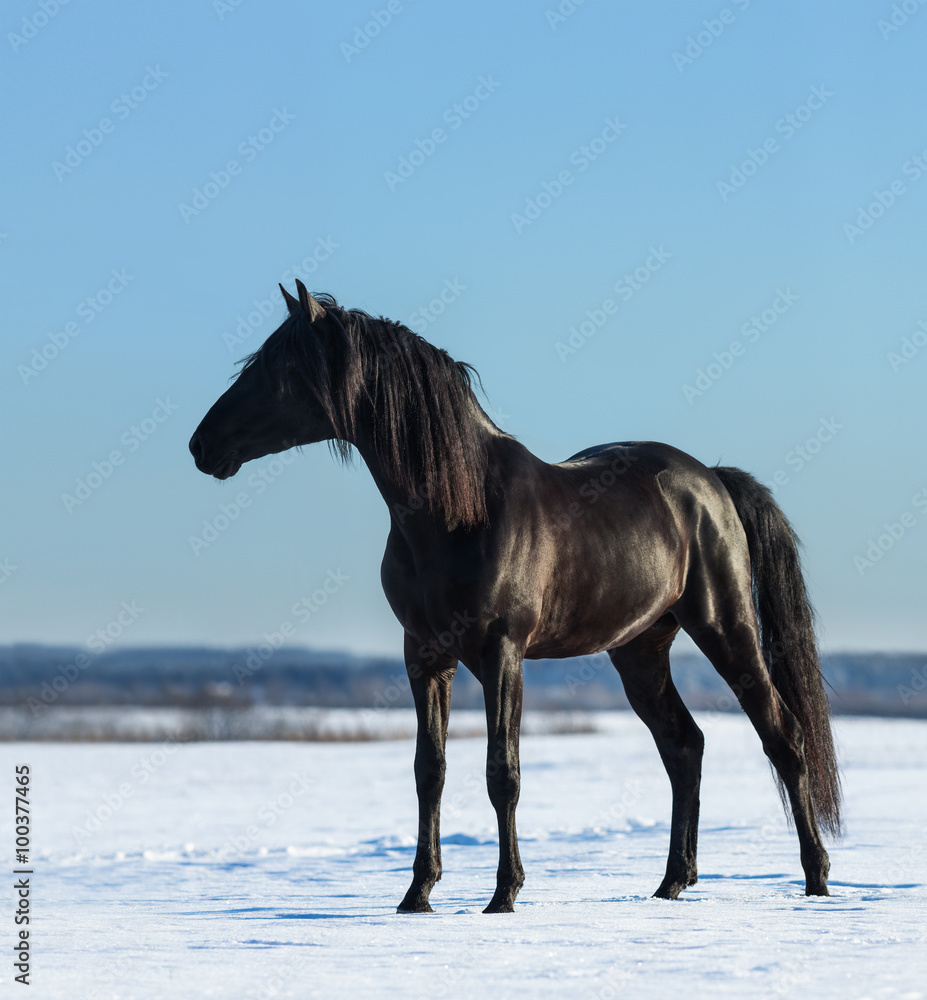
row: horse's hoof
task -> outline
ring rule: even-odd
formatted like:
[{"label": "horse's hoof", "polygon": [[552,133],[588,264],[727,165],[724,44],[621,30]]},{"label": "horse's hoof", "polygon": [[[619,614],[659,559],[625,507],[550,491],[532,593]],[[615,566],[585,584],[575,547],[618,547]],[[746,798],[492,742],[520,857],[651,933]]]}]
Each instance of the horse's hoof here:
[{"label": "horse's hoof", "polygon": [[502,890],[497,890],[489,904],[483,911],[483,913],[507,913],[514,912],[514,902],[520,887],[516,888],[506,888]]},{"label": "horse's hoof", "polygon": [[504,900],[497,903],[494,899],[482,912],[487,914],[496,913],[509,913],[514,912],[514,902],[510,900]]},{"label": "horse's hoof", "polygon": [[397,906],[397,913],[433,913],[434,911],[427,900],[423,902],[409,905],[403,903]]},{"label": "horse's hoof", "polygon": [[677,899],[681,891],[697,882],[697,876],[694,872],[681,879],[664,879],[660,886],[653,895],[654,898],[658,898],[674,900]]},{"label": "horse's hoof", "polygon": [[426,892],[419,888],[413,886],[408,892],[397,908],[397,913],[430,913],[434,912],[429,902],[430,886]]},{"label": "horse's hoof", "polygon": [[805,896],[829,896],[830,894],[826,882],[823,883],[807,884],[805,891]]}]

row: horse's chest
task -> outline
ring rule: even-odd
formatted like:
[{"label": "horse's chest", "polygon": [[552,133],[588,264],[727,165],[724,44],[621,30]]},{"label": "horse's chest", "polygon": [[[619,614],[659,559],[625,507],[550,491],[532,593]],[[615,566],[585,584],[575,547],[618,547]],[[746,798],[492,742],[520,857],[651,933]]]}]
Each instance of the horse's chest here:
[{"label": "horse's chest", "polygon": [[388,542],[381,569],[381,579],[385,595],[394,613],[406,632],[427,643],[437,638],[444,649],[457,651],[480,630],[477,622],[483,622],[488,604],[487,589],[476,566],[468,560],[456,560],[448,555],[437,569],[421,558],[416,559],[400,539]]},{"label": "horse's chest", "polygon": [[386,597],[394,613],[407,632],[424,640],[439,634],[458,636],[470,629],[477,619],[475,596],[465,591],[440,585],[437,581],[430,582],[413,574],[401,574],[391,573],[384,576],[383,584]]},{"label": "horse's chest", "polygon": [[398,620],[406,631],[414,635],[420,635],[428,631],[428,617],[429,589],[416,565],[408,546],[390,537],[381,567],[381,580],[385,596]]}]

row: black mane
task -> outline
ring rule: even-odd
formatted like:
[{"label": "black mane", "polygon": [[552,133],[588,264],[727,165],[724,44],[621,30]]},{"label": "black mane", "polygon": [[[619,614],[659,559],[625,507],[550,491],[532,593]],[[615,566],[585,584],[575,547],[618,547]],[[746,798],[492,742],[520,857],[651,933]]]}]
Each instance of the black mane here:
[{"label": "black mane", "polygon": [[484,431],[475,415],[482,411],[473,391],[474,377],[479,384],[479,375],[470,365],[457,361],[403,325],[358,309],[344,310],[331,295],[315,296],[328,315],[314,324],[301,310],[293,313],[259,350],[243,360],[245,367],[266,361],[270,353],[279,351],[292,360],[301,382],[310,388],[336,429],[332,447],[344,461],[351,457],[351,442],[363,421],[380,465],[391,482],[405,492],[416,507],[425,501],[431,510],[443,513],[449,525],[473,526],[487,522],[485,487],[486,459]]}]

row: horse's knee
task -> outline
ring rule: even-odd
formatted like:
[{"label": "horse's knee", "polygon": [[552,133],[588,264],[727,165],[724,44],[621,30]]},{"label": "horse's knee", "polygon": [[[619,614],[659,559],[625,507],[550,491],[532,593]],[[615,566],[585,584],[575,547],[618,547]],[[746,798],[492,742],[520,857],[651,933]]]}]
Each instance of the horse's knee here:
[{"label": "horse's knee", "polygon": [[496,775],[487,779],[487,788],[491,804],[497,809],[516,803],[520,793],[520,781],[517,776],[505,775]]},{"label": "horse's knee", "polygon": [[520,792],[520,777],[518,763],[503,758],[498,760],[490,759],[487,764],[487,788],[491,804],[497,809],[516,803]]},{"label": "horse's knee", "polygon": [[429,757],[425,758],[416,758],[414,769],[417,794],[421,796],[440,795],[444,785],[446,767],[444,758],[439,757]]}]

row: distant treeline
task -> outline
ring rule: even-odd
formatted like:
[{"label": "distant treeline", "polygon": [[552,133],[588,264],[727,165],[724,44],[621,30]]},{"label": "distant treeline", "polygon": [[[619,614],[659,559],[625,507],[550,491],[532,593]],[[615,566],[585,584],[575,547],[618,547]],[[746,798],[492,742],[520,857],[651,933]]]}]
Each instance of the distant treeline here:
[{"label": "distant treeline", "polygon": [[[155,647],[117,650],[96,654],[85,650],[22,644],[0,648],[0,705],[40,710],[47,706],[124,705],[185,708],[236,708],[257,705],[362,708],[411,707],[409,688],[402,660],[291,648],[272,649],[268,646],[241,649]],[[824,655],[823,668],[835,713],[927,717],[927,654],[833,653]],[[534,709],[583,710],[628,708],[620,681],[605,654],[566,660],[527,661],[525,665],[525,706]],[[673,679],[689,708],[726,711],[737,708],[729,690],[702,656],[683,653],[673,658]],[[470,673],[461,667],[454,685],[453,700],[456,707],[479,708],[482,704],[481,689]]]}]

